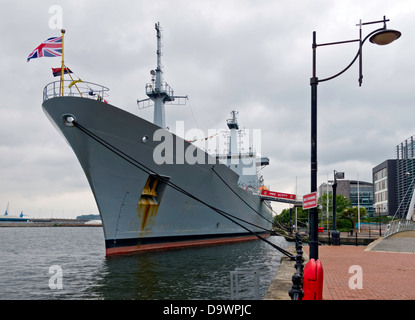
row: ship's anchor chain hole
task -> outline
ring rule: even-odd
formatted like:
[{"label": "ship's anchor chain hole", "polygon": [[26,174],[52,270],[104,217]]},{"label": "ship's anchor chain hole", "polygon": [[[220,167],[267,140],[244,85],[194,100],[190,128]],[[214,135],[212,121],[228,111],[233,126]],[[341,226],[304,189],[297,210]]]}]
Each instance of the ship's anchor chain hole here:
[{"label": "ship's anchor chain hole", "polygon": [[74,115],[70,114],[63,114],[62,116],[62,120],[64,125],[69,127],[73,127],[74,125],[74,123],[72,122],[76,121],[76,119]]}]

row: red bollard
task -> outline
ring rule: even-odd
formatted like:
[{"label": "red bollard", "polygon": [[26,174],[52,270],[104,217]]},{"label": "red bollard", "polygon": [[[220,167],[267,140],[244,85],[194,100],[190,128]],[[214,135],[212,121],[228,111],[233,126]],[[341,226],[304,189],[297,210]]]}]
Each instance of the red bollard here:
[{"label": "red bollard", "polygon": [[322,300],[323,286],[323,268],[320,260],[311,258],[304,268],[303,277],[303,287],[304,295],[303,300]]}]

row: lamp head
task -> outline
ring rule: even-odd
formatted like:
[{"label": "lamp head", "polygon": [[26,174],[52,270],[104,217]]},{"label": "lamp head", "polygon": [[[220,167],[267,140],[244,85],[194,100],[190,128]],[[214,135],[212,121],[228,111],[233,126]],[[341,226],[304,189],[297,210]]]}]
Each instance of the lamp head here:
[{"label": "lamp head", "polygon": [[401,32],[395,30],[389,29],[384,29],[372,35],[369,39],[370,42],[379,45],[386,45],[391,43],[396,40],[401,36]]}]

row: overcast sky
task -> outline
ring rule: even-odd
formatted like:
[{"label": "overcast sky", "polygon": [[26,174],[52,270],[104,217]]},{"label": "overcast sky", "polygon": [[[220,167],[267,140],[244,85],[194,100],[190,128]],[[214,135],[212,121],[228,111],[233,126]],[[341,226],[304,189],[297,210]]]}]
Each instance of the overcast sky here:
[{"label": "overcast sky", "polygon": [[[163,29],[163,62],[165,79],[177,94],[189,95],[187,106],[167,106],[167,126],[174,126],[176,120],[184,120],[186,129],[196,127],[202,130],[226,128],[226,120],[233,109],[239,111],[239,124],[243,127],[261,130],[261,153],[270,158],[270,166],[261,171],[270,190],[303,195],[310,192],[310,92],[312,31],[317,31],[317,43],[356,39],[360,35],[356,23],[381,20],[385,14],[390,21],[388,27],[402,32],[402,37],[391,45],[380,47],[367,42],[363,48],[363,86],[358,87],[358,63],[340,77],[318,85],[318,185],[333,177],[333,170],[344,171],[347,179],[358,179],[371,182],[372,168],[387,159],[395,158],[394,147],[414,134],[415,68],[415,0],[340,0],[291,0],[226,0],[104,1],[100,0],[78,1],[10,1],[0,0],[0,39],[3,46],[0,62],[1,95],[0,114],[0,213],[10,204],[10,214],[24,213],[33,217],[57,217],[72,218],[78,215],[98,212],[86,179],[74,153],[42,112],[42,92],[45,85],[55,80],[50,68],[60,66],[60,58],[41,58],[25,62],[32,50],[49,37],[60,36],[60,31],[51,27],[51,6],[59,5],[62,9],[65,38],[65,63],[81,79],[110,87],[109,103],[150,120],[152,110],[137,110],[136,100],[145,98],[145,84],[150,81],[150,70],[156,67],[156,41],[154,24],[159,21]],[[335,74],[351,62],[358,48],[356,43],[317,48],[317,76],[321,79]],[[382,25],[364,25],[363,36]],[[282,206],[273,206],[279,211]]]}]

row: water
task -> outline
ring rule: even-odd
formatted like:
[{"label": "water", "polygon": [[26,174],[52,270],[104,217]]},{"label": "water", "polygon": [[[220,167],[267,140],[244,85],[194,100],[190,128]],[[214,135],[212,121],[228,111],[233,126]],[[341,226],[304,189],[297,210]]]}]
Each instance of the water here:
[{"label": "water", "polygon": [[[252,241],[243,243],[159,252],[152,252],[131,256],[105,257],[104,239],[102,228],[96,227],[8,227],[0,229],[0,299],[133,299],[222,300],[230,300],[230,272],[238,268],[256,269],[261,273],[260,282],[260,296],[263,297],[278,268],[281,254],[264,241]],[[253,298],[253,279],[241,277],[241,298]],[[268,239],[283,248],[290,244],[283,238],[275,236]],[[59,286],[59,276],[61,280],[61,290]],[[62,269],[61,277],[57,270]]]}]

